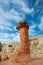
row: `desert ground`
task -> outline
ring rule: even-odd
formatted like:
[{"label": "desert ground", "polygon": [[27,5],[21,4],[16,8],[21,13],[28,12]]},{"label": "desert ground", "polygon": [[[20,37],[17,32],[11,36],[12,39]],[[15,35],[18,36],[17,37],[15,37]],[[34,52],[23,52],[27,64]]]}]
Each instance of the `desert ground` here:
[{"label": "desert ground", "polygon": [[28,61],[23,61],[23,58],[22,61],[18,61],[14,59],[15,55],[15,53],[0,53],[2,60],[1,58],[0,65],[43,65],[43,55],[37,56],[38,57],[34,56],[35,57],[31,56],[32,59],[31,62],[27,60]]}]

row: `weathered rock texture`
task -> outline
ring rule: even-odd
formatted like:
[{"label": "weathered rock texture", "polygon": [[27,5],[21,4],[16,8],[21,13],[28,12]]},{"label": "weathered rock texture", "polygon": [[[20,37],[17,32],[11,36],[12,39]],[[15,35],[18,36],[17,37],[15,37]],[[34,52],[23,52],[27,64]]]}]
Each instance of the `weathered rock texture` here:
[{"label": "weathered rock texture", "polygon": [[30,46],[28,36],[28,28],[29,28],[26,22],[21,22],[23,21],[19,22],[18,26],[15,28],[18,29],[20,32],[20,39],[21,41],[20,46],[18,50],[18,53],[23,53],[21,54],[26,53],[30,54],[30,47],[29,49]]},{"label": "weathered rock texture", "polygon": [[43,35],[39,35],[39,36],[34,37],[30,39],[30,45],[31,43],[30,48],[31,54],[37,56],[43,55]]},{"label": "weathered rock texture", "polygon": [[17,29],[20,31],[20,38],[21,42],[19,48],[17,49],[16,58],[14,58],[18,61],[21,61],[24,62],[22,61],[26,62],[30,61],[31,64],[32,62],[32,60],[30,54],[30,43],[28,37],[28,28],[29,30],[28,24],[24,21],[25,22],[22,21],[21,20],[16,28]]}]

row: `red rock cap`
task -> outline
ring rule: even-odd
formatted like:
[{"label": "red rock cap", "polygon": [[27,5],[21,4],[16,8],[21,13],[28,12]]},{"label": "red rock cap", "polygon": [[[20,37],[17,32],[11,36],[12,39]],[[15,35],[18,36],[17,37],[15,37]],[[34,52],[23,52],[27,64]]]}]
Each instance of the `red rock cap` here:
[{"label": "red rock cap", "polygon": [[16,29],[19,30],[21,29],[19,28],[26,27],[29,29],[29,27],[26,21],[20,21],[17,26]]}]

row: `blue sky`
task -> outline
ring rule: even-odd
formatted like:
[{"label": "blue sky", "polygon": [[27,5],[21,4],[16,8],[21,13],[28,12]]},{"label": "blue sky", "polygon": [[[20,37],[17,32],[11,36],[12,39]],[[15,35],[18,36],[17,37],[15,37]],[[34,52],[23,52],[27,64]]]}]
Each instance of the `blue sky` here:
[{"label": "blue sky", "polygon": [[43,0],[0,0],[0,40],[3,44],[4,43],[16,42],[20,41],[19,32],[20,31],[16,30],[16,27],[18,23],[20,20],[24,20],[27,21],[28,25],[30,26],[29,31],[29,37],[33,37],[39,35],[43,35]]}]

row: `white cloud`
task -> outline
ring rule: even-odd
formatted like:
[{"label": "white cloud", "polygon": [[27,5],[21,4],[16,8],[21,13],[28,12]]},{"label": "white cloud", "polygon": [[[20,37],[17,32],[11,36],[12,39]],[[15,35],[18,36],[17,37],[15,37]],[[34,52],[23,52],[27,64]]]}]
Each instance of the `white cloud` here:
[{"label": "white cloud", "polygon": [[0,17],[0,30],[12,30],[10,26],[12,26],[12,24],[8,21],[6,20],[2,17]]},{"label": "white cloud", "polygon": [[34,9],[33,8],[29,9],[30,8],[25,8],[23,9],[25,13],[33,14],[34,13]]},{"label": "white cloud", "polygon": [[43,15],[41,18],[41,21],[39,25],[39,28],[42,32],[43,30]]},{"label": "white cloud", "polygon": [[34,8],[31,8],[31,9],[25,4],[23,4],[22,11],[23,9],[24,13],[28,14],[32,14],[30,15],[34,14]]},{"label": "white cloud", "polygon": [[6,33],[2,33],[1,31],[0,36],[0,40],[1,38],[4,39],[8,39],[10,36],[10,34]]},{"label": "white cloud", "polygon": [[9,27],[4,25],[0,25],[0,30],[3,30],[1,31],[5,30],[14,31]]},{"label": "white cloud", "polygon": [[8,5],[10,2],[10,0],[3,0],[5,1],[1,0],[0,1],[0,3]]},{"label": "white cloud", "polygon": [[6,16],[5,17],[6,13],[2,10],[4,9],[0,8],[0,26],[1,24],[11,26],[12,24],[5,18]]},{"label": "white cloud", "polygon": [[11,12],[7,12],[5,13],[1,7],[0,9],[0,30],[8,30],[13,31],[13,29],[11,29],[11,25],[12,27],[13,25],[14,24],[9,21],[8,20],[8,19],[12,19],[13,21],[13,19],[17,21],[18,23],[21,19],[22,21],[22,17],[21,17],[18,15],[20,14],[13,9],[9,11]]},{"label": "white cloud", "polygon": [[15,9],[11,9],[9,13],[9,14],[16,15],[20,15]]},{"label": "white cloud", "polygon": [[10,33],[2,33],[1,31],[0,36],[0,42],[5,43],[7,43],[16,42],[14,41],[19,42],[20,40],[20,38],[19,33],[13,34],[15,33],[8,34]]},{"label": "white cloud", "polygon": [[10,40],[9,35],[8,33],[2,33],[1,31],[0,36],[0,42],[5,43],[7,43],[11,42],[11,38]]},{"label": "white cloud", "polygon": [[6,20],[11,19],[17,21],[19,21],[23,19],[23,18],[18,15],[20,15],[16,10],[12,9],[8,12],[5,13],[1,7],[0,9],[0,14],[3,18],[4,19],[8,19]]},{"label": "white cloud", "polygon": [[4,14],[4,17],[7,19],[12,19],[17,20],[22,19],[19,15],[19,13],[15,10],[13,9],[8,12]]},{"label": "white cloud", "polygon": [[12,0],[13,4],[17,5],[19,10],[19,7],[22,13],[22,11],[26,14],[32,14],[30,15],[34,14],[34,8],[32,8],[30,9],[27,4],[25,0]]},{"label": "white cloud", "polygon": [[13,40],[17,41],[15,42],[20,42],[20,37],[19,33],[16,33],[14,37],[13,36]]},{"label": "white cloud", "polygon": [[21,6],[23,5],[25,1],[23,0],[12,0],[13,5],[14,4],[18,4],[16,5]]},{"label": "white cloud", "polygon": [[[8,12],[5,13],[2,8],[0,8],[0,30],[5,31],[5,33],[4,33],[0,31],[0,40],[2,43],[9,43],[9,42],[20,41],[20,39],[19,39],[19,34],[17,33],[16,34],[11,33],[10,35],[9,33],[6,33],[6,31],[5,30],[13,31],[13,30],[16,30],[16,26],[13,26],[13,23],[10,22],[10,21],[8,21],[8,19],[13,19],[18,21],[23,18],[19,16],[19,13],[17,12],[13,9]],[[11,25],[13,27],[11,30]],[[13,28],[14,28],[14,29]]]},{"label": "white cloud", "polygon": [[12,42],[11,39],[7,39],[1,38],[0,41],[2,43],[6,43],[7,44]]},{"label": "white cloud", "polygon": [[30,27],[29,30],[28,34],[29,32],[29,37],[35,36],[38,32],[36,34],[35,27],[38,25],[32,22],[33,23]]},{"label": "white cloud", "polygon": [[[6,3],[6,5],[5,6],[9,4],[11,3],[9,2],[11,2],[17,6],[13,6],[18,8],[17,9],[17,10],[13,9],[13,8],[7,12],[6,13],[1,6],[0,10],[0,15],[1,15],[6,19],[11,19],[17,21],[17,22],[24,19],[25,18],[25,14],[29,14],[28,13],[32,15],[33,15],[34,11],[34,9],[32,8],[30,9],[27,5],[25,1],[26,0],[10,0],[12,1],[8,0],[4,0],[4,1],[5,2],[1,1],[1,4],[5,3],[4,4]],[[18,12],[18,10],[21,11],[22,12]],[[3,5],[3,6],[4,6],[5,5]],[[20,9],[21,10],[19,10],[19,9]]]},{"label": "white cloud", "polygon": [[29,32],[31,36],[35,31],[34,30],[34,29],[36,26],[37,25],[33,25],[31,26],[30,27]]}]

